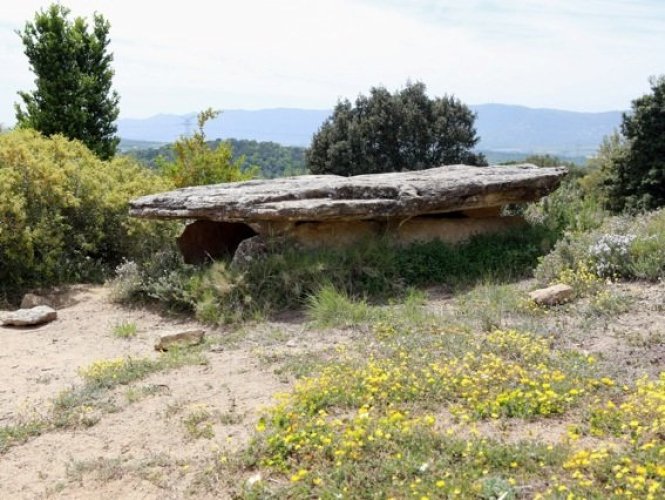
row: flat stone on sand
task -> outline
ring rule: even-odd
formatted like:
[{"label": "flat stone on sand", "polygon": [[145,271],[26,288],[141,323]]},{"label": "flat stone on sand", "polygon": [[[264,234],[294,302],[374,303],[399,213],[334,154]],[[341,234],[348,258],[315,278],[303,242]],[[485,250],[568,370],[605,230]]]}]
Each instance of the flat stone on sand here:
[{"label": "flat stone on sand", "polygon": [[50,322],[57,319],[57,312],[52,308],[44,305],[40,305],[29,309],[22,309],[9,313],[2,318],[1,323],[4,326],[34,326]]}]

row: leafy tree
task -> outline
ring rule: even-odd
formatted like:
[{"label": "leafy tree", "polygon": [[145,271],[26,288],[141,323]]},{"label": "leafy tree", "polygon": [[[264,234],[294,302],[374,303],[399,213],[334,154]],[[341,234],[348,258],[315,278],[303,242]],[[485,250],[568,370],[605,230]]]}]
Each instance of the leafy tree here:
[{"label": "leafy tree", "polygon": [[226,142],[218,143],[215,147],[206,142],[204,129],[206,122],[218,116],[220,112],[209,108],[198,115],[198,130],[190,137],[183,137],[176,141],[173,146],[174,161],[170,162],[163,159],[158,161],[158,167],[166,177],[170,179],[176,187],[181,187],[239,181],[251,179],[257,173],[256,169],[243,170],[244,158],[233,160],[233,154],[230,144]]},{"label": "leafy tree", "polygon": [[616,211],[642,209],[652,209],[665,205],[665,76],[650,79],[651,93],[646,94],[632,102],[632,111],[623,115],[621,130],[628,144],[627,150],[613,159],[606,181],[609,193],[608,199],[609,207]]},{"label": "leafy tree", "polygon": [[33,92],[18,92],[25,106],[15,105],[18,125],[23,128],[33,128],[48,136],[60,133],[71,139],[79,139],[100,158],[107,159],[114,156],[119,139],[115,136],[117,128],[114,123],[118,116],[119,94],[111,90],[113,71],[111,64],[113,57],[107,50],[110,24],[100,15],[94,14],[91,30],[83,18],[69,19],[69,8],[53,3],[48,9],[40,11],[35,15],[34,22],[26,24],[23,31],[17,31],[25,47],[25,53],[36,76],[35,82],[36,88]]},{"label": "leafy tree", "polygon": [[409,83],[403,89],[392,94],[383,87],[372,87],[369,96],[360,95],[353,106],[349,99],[338,102],[332,114],[315,135],[307,155],[308,166],[313,173],[348,175],[424,169],[448,164],[463,163],[478,165],[486,164],[484,157],[471,151],[478,141],[474,125],[475,114],[452,95],[431,99],[426,94],[426,86],[422,83]]}]

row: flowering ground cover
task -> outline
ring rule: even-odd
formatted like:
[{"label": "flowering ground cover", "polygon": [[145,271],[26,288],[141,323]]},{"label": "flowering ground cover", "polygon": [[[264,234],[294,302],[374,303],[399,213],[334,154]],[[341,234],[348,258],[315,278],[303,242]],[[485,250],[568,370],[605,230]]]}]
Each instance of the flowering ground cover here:
[{"label": "flowering ground cover", "polygon": [[[372,340],[359,350],[341,349],[333,362],[326,363],[315,375],[302,379],[263,414],[257,425],[257,436],[244,460],[246,470],[254,473],[241,494],[248,497],[357,498],[588,498],[613,497],[660,498],[665,489],[665,373],[658,378],[642,378],[632,385],[618,384],[598,367],[594,356],[553,347],[552,339],[511,329],[485,332],[435,323],[414,327],[379,322],[372,327]],[[525,432],[518,439],[504,440],[488,431],[484,423],[522,425]],[[534,427],[553,429],[547,439],[535,439],[525,431]]]}]

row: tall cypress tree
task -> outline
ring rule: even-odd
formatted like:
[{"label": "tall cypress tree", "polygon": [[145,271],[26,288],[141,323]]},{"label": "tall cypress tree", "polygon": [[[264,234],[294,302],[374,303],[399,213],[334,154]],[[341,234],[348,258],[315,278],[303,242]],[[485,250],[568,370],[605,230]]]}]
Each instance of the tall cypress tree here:
[{"label": "tall cypress tree", "polygon": [[36,76],[35,83],[37,89],[32,92],[18,92],[26,108],[15,104],[18,126],[33,128],[48,136],[60,133],[72,139],[80,140],[101,159],[108,159],[115,154],[120,139],[116,138],[119,96],[112,88],[112,78],[114,74],[111,64],[113,57],[108,51],[110,24],[99,14],[93,15],[93,24],[90,28],[84,19],[78,16],[72,22],[69,18],[70,10],[63,6],[54,4],[47,9],[37,12],[32,23],[28,22],[22,31],[17,31],[25,47],[25,53]]}]

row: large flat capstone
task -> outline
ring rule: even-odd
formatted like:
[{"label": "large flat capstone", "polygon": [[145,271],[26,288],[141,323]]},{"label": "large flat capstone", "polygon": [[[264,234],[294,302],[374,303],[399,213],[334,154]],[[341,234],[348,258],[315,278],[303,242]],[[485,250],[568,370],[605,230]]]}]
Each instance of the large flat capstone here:
[{"label": "large flat capstone", "polygon": [[534,201],[556,189],[567,172],[565,168],[540,168],[533,165],[523,165],[479,167],[462,165],[446,166],[427,170],[345,177],[328,175],[306,176],[192,187],[140,198],[130,202],[130,213],[138,217],[167,219],[174,218],[195,220],[185,230],[178,243],[185,261],[194,264],[234,254],[234,262],[249,261],[265,249],[266,236],[281,236],[303,247],[347,246],[366,239],[388,235],[397,245],[437,240],[455,244],[477,235],[504,231],[524,223],[520,217],[501,217],[503,205]]},{"label": "large flat capstone", "polygon": [[247,223],[276,222],[404,219],[417,216],[491,207],[537,200],[555,189],[567,171],[564,167],[542,168],[527,164],[523,165],[479,167],[461,165],[445,166],[426,170],[344,177],[329,175],[310,175],[276,179],[191,187],[138,198],[130,203],[130,215],[148,218],[178,218]]}]

